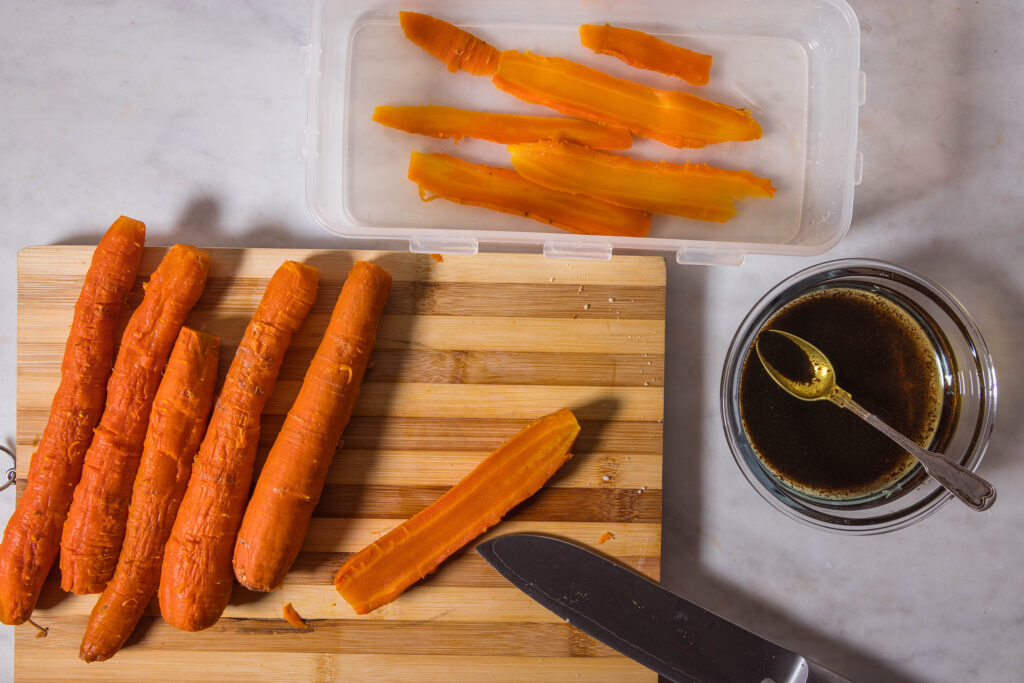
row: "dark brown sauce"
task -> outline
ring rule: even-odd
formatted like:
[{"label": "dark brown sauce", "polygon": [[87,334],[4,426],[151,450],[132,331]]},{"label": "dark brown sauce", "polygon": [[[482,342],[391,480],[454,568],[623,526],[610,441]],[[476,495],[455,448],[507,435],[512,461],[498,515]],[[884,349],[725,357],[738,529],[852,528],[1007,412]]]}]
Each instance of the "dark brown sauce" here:
[{"label": "dark brown sauce", "polygon": [[[819,348],[833,364],[838,385],[852,394],[854,400],[904,434],[927,447],[936,433],[942,412],[943,382],[933,345],[921,326],[901,307],[886,298],[864,290],[844,287],[827,289],[802,296],[779,310],[761,329],[777,329],[797,335]],[[769,377],[753,348],[744,362],[739,391],[740,411],[745,431],[758,457],[776,477],[797,490],[822,498],[849,499],[868,495],[895,483],[917,463],[913,457],[853,414],[826,401],[805,402],[788,394]],[[761,334],[764,340],[782,336]]]}]

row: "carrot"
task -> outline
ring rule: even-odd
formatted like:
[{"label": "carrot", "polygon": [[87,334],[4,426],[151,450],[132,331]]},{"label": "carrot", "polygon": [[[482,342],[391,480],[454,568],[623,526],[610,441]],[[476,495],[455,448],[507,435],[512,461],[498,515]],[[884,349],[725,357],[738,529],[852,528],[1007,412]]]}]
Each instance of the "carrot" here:
[{"label": "carrot", "polygon": [[399,15],[401,27],[406,37],[418,46],[447,65],[448,70],[453,73],[462,70],[472,74],[489,76],[493,74],[500,54],[495,48],[469,33],[449,23],[421,13],[402,11]]},{"label": "carrot", "polygon": [[457,142],[465,137],[481,139],[504,144],[545,140],[571,140],[597,149],[616,150],[628,149],[632,143],[631,134],[626,128],[567,118],[482,112],[435,105],[417,106],[377,106],[372,117],[375,122],[410,133],[440,138],[451,138]]},{"label": "carrot", "polygon": [[413,151],[411,157],[408,174],[409,179],[418,185],[421,199],[426,202],[440,198],[466,205],[474,205],[528,218],[575,233],[642,237],[648,234],[650,227],[650,216],[643,212],[616,206],[584,196],[555,191],[526,180],[513,170],[469,163],[456,157],[443,154],[424,154]]},{"label": "carrot", "polygon": [[294,608],[291,603],[286,603],[282,609],[282,616],[288,623],[297,628],[308,629],[309,625],[302,618]]},{"label": "carrot", "polygon": [[694,85],[706,85],[709,81],[710,70],[713,60],[712,56],[687,49],[661,40],[645,32],[608,25],[585,24],[579,27],[579,34],[582,45],[600,54],[614,56],[631,66],[680,78]]},{"label": "carrot", "polygon": [[60,561],[63,590],[79,594],[95,593],[102,590],[114,571],[124,536],[132,487],[138,467],[153,400],[168,356],[187,315],[202,293],[209,265],[209,254],[192,246],[175,245],[167,253],[149,280],[143,300],[127,324],[109,382],[104,412],[85,457],[81,479],[76,488],[62,535]]},{"label": "carrot", "polygon": [[775,190],[770,181],[743,170],[738,171],[721,169],[702,164],[678,164],[640,160],[598,152],[576,144],[561,142],[543,142],[509,146],[513,165],[524,178],[558,191],[584,194],[612,204],[655,213],[663,213],[703,220],[725,222],[737,213],[734,201],[755,197],[773,197]]},{"label": "carrot", "polygon": [[316,299],[318,276],[316,268],[288,261],[279,268],[270,281],[231,363],[194,464],[192,473],[165,549],[158,592],[163,619],[182,630],[197,631],[213,625],[226,607],[232,591],[232,550],[248,497],[260,431],[260,417],[276,380],[288,346]]},{"label": "carrot", "polygon": [[442,561],[497,522],[513,507],[535,493],[571,456],[569,451],[580,429],[572,411],[564,409],[533,422],[497,449],[439,499],[416,515],[350,558],[339,570],[334,579],[336,589],[358,614],[365,614],[393,600],[412,584],[433,572]]},{"label": "carrot", "polygon": [[80,647],[80,657],[87,662],[107,660],[117,653],[131,634],[157,589],[165,544],[189,479],[193,459],[203,437],[212,405],[216,381],[220,338],[182,327],[155,397],[138,472],[134,483],[124,542],[114,574],[93,609]]},{"label": "carrot", "polygon": [[569,60],[513,51],[504,51],[492,79],[495,86],[525,101],[546,106],[567,115],[607,124],[624,126],[635,134],[657,140],[674,147],[700,147],[714,143],[755,140],[762,136],[762,128],[749,112],[683,92],[660,90],[616,77]]},{"label": "carrot", "polygon": [[0,621],[6,624],[21,624],[31,615],[47,575],[57,556],[61,533],[72,499],[73,490],[80,478],[85,455],[102,412],[113,357],[115,332],[123,303],[135,280],[143,251],[145,227],[141,222],[122,216],[113,223],[96,248],[76,305],[61,368],[61,380],[52,402],[49,417],[31,462],[27,485],[7,525],[0,548]]},{"label": "carrot", "polygon": [[376,338],[381,316],[391,290],[391,275],[377,265],[358,260],[351,270],[339,296],[322,341],[307,371],[301,388],[270,451],[244,515],[235,544],[233,563],[235,576],[242,585],[254,591],[271,591],[281,584],[300,550],[322,491],[327,473],[342,434],[352,414]]}]

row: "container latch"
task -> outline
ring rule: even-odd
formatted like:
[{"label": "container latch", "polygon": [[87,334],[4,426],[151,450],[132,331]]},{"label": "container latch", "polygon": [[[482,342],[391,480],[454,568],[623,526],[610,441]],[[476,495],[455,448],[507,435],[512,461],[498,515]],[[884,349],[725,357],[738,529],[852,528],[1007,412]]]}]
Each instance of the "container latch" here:
[{"label": "container latch", "polygon": [[479,245],[477,238],[467,237],[448,237],[442,238],[434,237],[410,238],[409,247],[410,251],[414,253],[433,254],[457,254],[472,255],[478,253]]},{"label": "container latch", "polygon": [[609,260],[613,252],[612,244],[600,243],[596,244],[584,242],[566,241],[551,241],[545,242],[543,249],[544,256],[552,258],[559,258],[593,260]]},{"label": "container latch", "polygon": [[676,252],[676,260],[678,264],[731,266],[742,266],[745,260],[744,252],[731,251],[702,247],[684,246]]}]

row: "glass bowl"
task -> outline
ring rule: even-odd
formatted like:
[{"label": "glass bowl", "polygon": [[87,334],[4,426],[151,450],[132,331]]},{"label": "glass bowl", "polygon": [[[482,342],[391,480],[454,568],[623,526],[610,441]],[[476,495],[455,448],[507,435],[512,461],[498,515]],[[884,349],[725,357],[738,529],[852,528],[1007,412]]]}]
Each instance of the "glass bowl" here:
[{"label": "glass bowl", "polygon": [[943,429],[941,443],[929,446],[971,470],[977,470],[987,447],[993,426],[997,396],[996,377],[990,353],[974,321],[961,304],[943,287],[916,273],[896,265],[868,259],[847,259],[823,263],[796,273],[771,289],[749,312],[738,329],[727,352],[721,383],[721,408],[725,433],[736,463],[754,489],[775,508],[801,523],[834,532],[865,535],[900,530],[932,514],[953,497],[916,464],[886,488],[855,499],[830,499],[807,494],[788,485],[769,469],[756,453],[745,430],[740,410],[739,389],[744,366],[757,335],[779,310],[798,298],[813,292],[836,287],[862,289],[895,302],[912,315],[931,337],[943,376],[949,425]]}]

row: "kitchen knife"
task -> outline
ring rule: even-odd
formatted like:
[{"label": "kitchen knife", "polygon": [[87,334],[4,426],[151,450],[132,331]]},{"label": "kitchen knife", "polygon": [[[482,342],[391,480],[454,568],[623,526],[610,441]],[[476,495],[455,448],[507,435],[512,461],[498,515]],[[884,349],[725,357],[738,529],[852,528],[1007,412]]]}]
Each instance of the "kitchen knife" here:
[{"label": "kitchen knife", "polygon": [[673,681],[712,683],[837,683],[849,680],[826,668],[738,626],[662,588],[658,584],[576,545],[550,537],[513,533],[478,544],[477,551],[508,580],[540,604],[593,637]]}]

